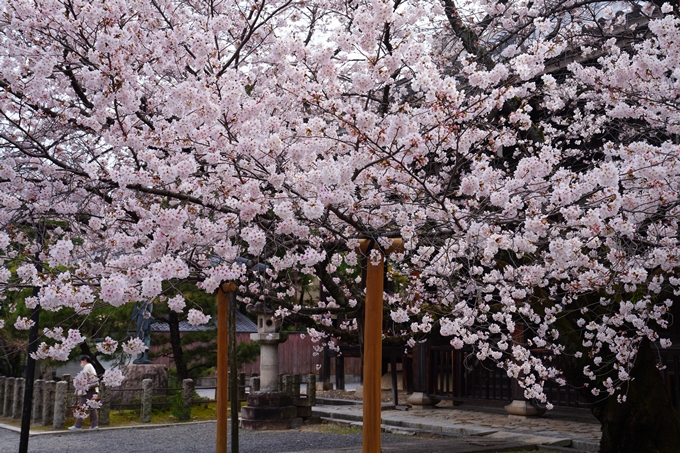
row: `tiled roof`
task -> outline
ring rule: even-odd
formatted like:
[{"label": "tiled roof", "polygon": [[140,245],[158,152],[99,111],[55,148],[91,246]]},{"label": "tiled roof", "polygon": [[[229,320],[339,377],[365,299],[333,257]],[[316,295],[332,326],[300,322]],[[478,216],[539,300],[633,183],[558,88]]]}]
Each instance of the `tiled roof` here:
[{"label": "tiled roof", "polygon": [[[236,332],[253,333],[257,332],[257,325],[246,316],[238,311],[236,313]],[[207,331],[214,330],[215,328],[214,318],[207,324],[196,326],[192,325],[185,321],[180,321],[179,326],[180,332],[186,332]],[[150,327],[152,332],[169,332],[169,325],[164,322],[154,322]]]}]

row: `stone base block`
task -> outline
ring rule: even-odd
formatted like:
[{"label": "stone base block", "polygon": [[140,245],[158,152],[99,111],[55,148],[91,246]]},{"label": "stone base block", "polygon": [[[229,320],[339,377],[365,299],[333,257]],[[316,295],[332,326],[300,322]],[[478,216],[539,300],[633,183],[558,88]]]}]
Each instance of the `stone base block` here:
[{"label": "stone base block", "polygon": [[296,416],[305,419],[311,417],[312,413],[312,408],[309,406],[297,406]]},{"label": "stone base block", "polygon": [[240,428],[248,430],[286,430],[292,428],[292,419],[286,420],[260,420],[240,419]]},{"label": "stone base block", "polygon": [[310,425],[314,425],[321,424],[322,422],[322,420],[320,416],[316,415],[312,415],[312,416],[306,419],[305,419],[304,423]]},{"label": "stone base block", "polygon": [[293,398],[290,396],[282,392],[256,392],[248,395],[247,400],[247,406],[256,407],[282,407],[293,406]]},{"label": "stone base block", "polygon": [[520,416],[538,416],[542,415],[546,412],[546,408],[538,407],[533,405],[528,401],[517,400],[513,400],[512,403],[504,407],[507,413],[511,415]]},{"label": "stone base block", "polygon": [[333,386],[334,387],[332,382],[317,382],[316,385],[316,390],[318,391],[322,391],[333,390]]},{"label": "stone base block", "polygon": [[296,406],[308,406],[310,405],[308,397],[304,396],[299,396],[301,397],[294,398],[293,403]]},{"label": "stone base block", "polygon": [[277,407],[256,407],[244,406],[241,410],[241,416],[243,419],[254,420],[288,420],[297,417],[297,409],[295,406]]},{"label": "stone base block", "polygon": [[415,392],[407,398],[407,402],[411,405],[413,409],[417,409],[426,407],[430,407],[438,404],[441,400],[437,398],[432,398],[428,397],[425,393],[421,392]]},{"label": "stone base block", "polygon": [[248,405],[241,408],[241,420],[240,425],[243,429],[254,430],[282,430],[300,426],[303,418],[299,418],[298,409],[293,403],[294,401],[293,397],[281,392],[259,392],[250,394],[247,399]]},{"label": "stone base block", "polygon": [[[387,371],[381,378],[381,390],[392,390],[392,373]],[[397,391],[403,391],[403,375],[402,371],[397,371]]]}]

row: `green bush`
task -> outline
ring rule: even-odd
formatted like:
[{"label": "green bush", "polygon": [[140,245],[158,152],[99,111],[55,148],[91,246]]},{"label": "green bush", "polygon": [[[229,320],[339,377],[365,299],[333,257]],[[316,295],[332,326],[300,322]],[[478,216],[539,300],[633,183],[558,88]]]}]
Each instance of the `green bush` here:
[{"label": "green bush", "polygon": [[190,419],[191,415],[191,406],[187,407],[184,406],[184,402],[181,391],[173,392],[173,394],[169,399],[171,404],[170,409],[171,414],[179,420],[186,420]]}]

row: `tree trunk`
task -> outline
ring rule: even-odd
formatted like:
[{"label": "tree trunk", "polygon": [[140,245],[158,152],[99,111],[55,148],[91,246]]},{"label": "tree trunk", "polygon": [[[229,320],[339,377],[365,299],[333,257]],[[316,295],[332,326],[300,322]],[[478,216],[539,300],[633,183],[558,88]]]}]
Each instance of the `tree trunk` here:
[{"label": "tree trunk", "polygon": [[178,380],[181,383],[184,379],[188,379],[188,374],[186,362],[185,362],[181,345],[181,339],[179,327],[179,319],[177,313],[173,311],[169,311],[168,322],[170,333],[170,341],[172,349],[174,362],[176,367]]},{"label": "tree trunk", "polygon": [[680,415],[672,405],[670,396],[662,381],[660,373],[656,366],[656,361],[649,342],[644,340],[641,345],[631,374],[632,380],[628,389],[625,402],[620,403],[613,397],[593,406],[592,411],[602,424],[602,436],[599,453],[677,453],[680,449]]}]

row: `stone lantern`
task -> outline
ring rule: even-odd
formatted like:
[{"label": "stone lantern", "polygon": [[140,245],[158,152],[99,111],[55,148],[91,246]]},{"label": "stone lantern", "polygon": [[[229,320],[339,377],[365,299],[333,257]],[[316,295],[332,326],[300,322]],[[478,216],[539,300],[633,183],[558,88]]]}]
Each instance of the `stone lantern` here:
[{"label": "stone lantern", "polygon": [[267,307],[262,303],[258,303],[247,307],[248,311],[257,313],[258,319],[257,326],[259,332],[251,334],[251,340],[260,343],[260,392],[276,392],[278,389],[278,376],[279,372],[278,355],[278,348],[279,344],[284,342],[288,339],[288,335],[279,332],[281,325],[281,320],[276,320],[272,318],[273,311]]},{"label": "stone lantern", "polygon": [[256,392],[251,392],[247,399],[247,405],[241,409],[241,428],[254,430],[263,429],[289,429],[295,424],[301,424],[302,420],[297,418],[297,409],[291,396],[279,391],[278,384],[279,367],[278,358],[278,345],[287,340],[288,335],[280,333],[281,321],[272,318],[273,311],[262,302],[247,305],[248,312],[258,314],[258,332],[251,335],[251,340],[260,343],[260,390]]}]

